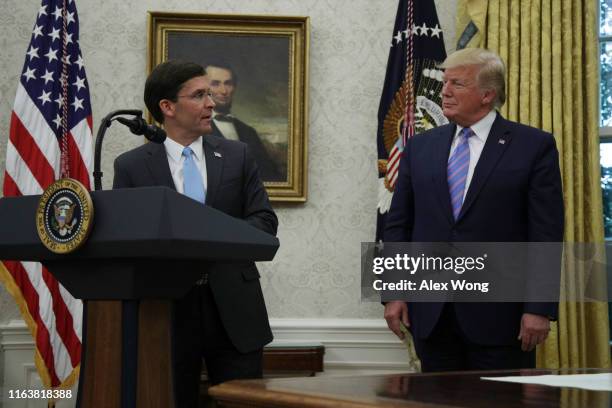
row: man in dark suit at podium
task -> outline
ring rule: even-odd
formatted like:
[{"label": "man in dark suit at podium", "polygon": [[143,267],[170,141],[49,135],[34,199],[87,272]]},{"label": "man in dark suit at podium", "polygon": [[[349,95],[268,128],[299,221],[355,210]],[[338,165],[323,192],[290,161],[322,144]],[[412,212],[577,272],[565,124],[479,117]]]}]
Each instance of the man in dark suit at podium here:
[{"label": "man in dark suit at podium", "polygon": [[[452,123],[416,135],[407,143],[400,166],[398,181],[387,221],[384,238],[388,242],[561,242],[563,238],[563,202],[558,154],[553,136],[549,133],[504,119],[495,109],[501,107],[505,101],[504,64],[496,54],[483,49],[465,49],[451,54],[441,67],[445,69],[442,93],[443,113]],[[545,340],[549,331],[549,320],[557,317],[557,303],[537,302],[513,303],[424,303],[395,301],[385,304],[385,317],[390,329],[401,338],[400,321],[410,328],[423,371],[436,371],[533,367],[535,363],[535,346]]]},{"label": "man in dark suit at podium", "polygon": [[[212,112],[215,105],[211,98],[209,81],[202,66],[190,62],[170,61],[157,65],[146,81],[144,95],[146,106],[157,121],[164,124],[168,136],[163,144],[148,143],[121,155],[115,160],[114,188],[153,186],[166,186],[234,217],[244,220],[253,226],[275,236],[277,229],[277,218],[270,204],[255,162],[245,144],[211,135]],[[202,278],[184,298],[175,302],[173,314],[173,345],[174,392],[177,408],[197,406],[198,402],[202,357],[205,361],[210,382],[214,384],[237,378],[257,378],[262,376],[262,347],[273,339],[259,280],[259,274],[253,262],[202,264]]]},{"label": "man in dark suit at podium", "polygon": [[225,62],[217,61],[206,64],[207,74],[210,80],[211,92],[215,105],[213,114],[212,133],[230,140],[239,140],[247,144],[259,168],[262,181],[285,181],[286,175],[282,174],[277,165],[273,160],[255,129],[231,114],[233,99],[238,83],[235,71]]}]

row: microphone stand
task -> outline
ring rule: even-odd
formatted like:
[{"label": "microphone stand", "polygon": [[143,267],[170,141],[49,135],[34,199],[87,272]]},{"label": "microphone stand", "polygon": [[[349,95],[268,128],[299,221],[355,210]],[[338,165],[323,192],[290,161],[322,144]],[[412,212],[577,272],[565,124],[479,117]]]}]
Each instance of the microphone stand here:
[{"label": "microphone stand", "polygon": [[102,179],[103,173],[100,167],[102,142],[107,129],[111,126],[112,121],[116,120],[115,116],[124,115],[129,115],[142,117],[142,110],[117,110],[110,113],[105,117],[103,119],[97,133],[94,154],[94,169],[93,173],[94,181],[94,189],[97,191],[102,190]]}]

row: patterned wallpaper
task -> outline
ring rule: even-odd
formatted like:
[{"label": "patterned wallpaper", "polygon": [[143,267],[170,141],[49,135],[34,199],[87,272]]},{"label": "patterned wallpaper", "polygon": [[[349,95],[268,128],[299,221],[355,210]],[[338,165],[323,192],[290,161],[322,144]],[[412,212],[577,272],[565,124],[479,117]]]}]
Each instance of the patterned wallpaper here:
[{"label": "patterned wallpaper", "polygon": [[[276,318],[374,318],[383,316],[380,304],[361,304],[360,299],[360,243],[374,238],[377,187],[375,131],[377,110],[398,0],[188,0],[106,1],[78,0],[82,49],[90,87],[94,117],[94,135],[102,117],[112,110],[123,108],[144,109],[142,95],[146,70],[147,41],[146,10],[224,13],[302,15],[311,16],[309,155],[309,199],[305,205],[274,205],[280,221],[279,234],[281,247],[274,261],[260,266],[262,284],[270,316]],[[40,4],[39,0],[5,0],[7,13],[0,14],[0,169],[4,168],[10,116],[15,92],[36,12]],[[112,127],[106,135],[103,165],[105,188],[109,188],[112,180],[112,160],[118,154],[140,144],[141,140],[130,135],[118,127]],[[454,18],[457,0],[436,0],[438,12],[448,49],[454,48]],[[19,317],[17,310],[4,288],[0,288],[0,323]]]}]

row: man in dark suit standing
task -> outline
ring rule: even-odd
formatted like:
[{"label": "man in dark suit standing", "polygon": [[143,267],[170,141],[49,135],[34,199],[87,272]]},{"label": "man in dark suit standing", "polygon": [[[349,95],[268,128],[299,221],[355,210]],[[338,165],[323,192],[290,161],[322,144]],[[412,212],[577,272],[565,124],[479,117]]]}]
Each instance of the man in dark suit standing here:
[{"label": "man in dark suit standing", "polygon": [[212,126],[212,133],[230,140],[239,140],[247,144],[259,168],[262,181],[285,181],[286,177],[271,158],[256,130],[231,114],[233,98],[238,82],[237,75],[229,65],[223,62],[214,62],[205,66],[210,82],[212,97],[215,103]]},{"label": "man in dark suit standing", "polygon": [[[168,136],[163,144],[148,143],[121,155],[115,161],[114,188],[153,186],[167,186],[275,236],[277,229],[277,218],[270,205],[266,191],[259,177],[257,166],[245,144],[211,135],[212,111],[215,105],[211,98],[209,81],[202,66],[189,62],[169,61],[156,66],[145,83],[144,99],[148,109],[157,121],[164,124]],[[273,339],[259,280],[259,274],[253,262],[231,263],[216,263],[194,266],[202,269],[202,278],[185,297],[174,304],[172,345],[173,351],[174,390],[177,407],[196,407],[198,403],[201,364],[204,357],[211,384],[239,378],[257,378],[262,376],[262,347]]]},{"label": "man in dark suit standing", "polygon": [[[496,54],[482,49],[464,49],[451,54],[441,66],[445,69],[442,93],[443,112],[451,123],[414,136],[406,145],[400,167],[398,181],[387,221],[384,238],[388,242],[561,242],[563,238],[563,201],[558,154],[553,136],[540,130],[506,120],[495,110],[505,103],[504,64]],[[416,349],[424,372],[436,371],[533,367],[535,363],[535,346],[545,340],[549,331],[549,320],[557,317],[557,303],[425,303],[393,301],[385,304],[385,318],[390,329],[401,338],[400,321],[412,332]]]}]

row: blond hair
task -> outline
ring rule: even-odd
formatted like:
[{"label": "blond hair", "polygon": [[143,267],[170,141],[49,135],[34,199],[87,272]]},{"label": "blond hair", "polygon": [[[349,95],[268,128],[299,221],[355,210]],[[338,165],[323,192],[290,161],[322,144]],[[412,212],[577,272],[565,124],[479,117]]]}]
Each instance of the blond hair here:
[{"label": "blond hair", "polygon": [[506,99],[505,84],[505,65],[499,56],[495,53],[486,49],[476,48],[467,48],[452,52],[439,67],[443,69],[454,68],[462,66],[476,65],[480,67],[476,77],[479,87],[484,90],[493,89],[496,94],[493,104],[495,108],[500,108],[504,104]]}]

